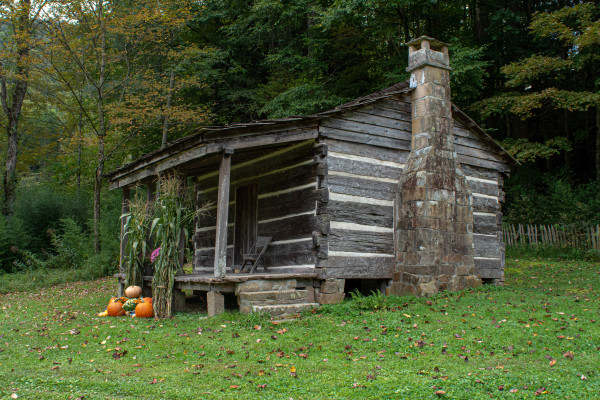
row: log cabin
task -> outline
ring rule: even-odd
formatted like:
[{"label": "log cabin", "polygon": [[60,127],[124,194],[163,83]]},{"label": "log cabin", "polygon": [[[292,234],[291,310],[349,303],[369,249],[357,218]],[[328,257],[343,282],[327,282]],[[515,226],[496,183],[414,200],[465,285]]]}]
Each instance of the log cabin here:
[{"label": "log cabin", "polygon": [[[173,142],[107,174],[111,189],[122,189],[125,212],[130,186],[146,184],[151,198],[158,175],[173,172],[183,175],[194,188],[198,208],[209,202],[209,212],[197,219],[193,239],[193,274],[179,274],[175,288],[205,295],[210,315],[222,312],[228,297],[243,312],[262,311],[277,315],[291,314],[319,304],[340,302],[353,288],[364,291],[379,290],[385,294],[429,296],[445,290],[460,290],[485,283],[500,284],[504,281],[504,248],[501,225],[501,206],[504,201],[503,182],[515,160],[450,100],[448,45],[425,36],[408,43],[410,80],[317,114],[201,128],[196,133]],[[260,238],[271,238],[257,264],[257,272],[239,271],[245,256]],[[183,306],[183,296],[179,293],[174,301]]]}]

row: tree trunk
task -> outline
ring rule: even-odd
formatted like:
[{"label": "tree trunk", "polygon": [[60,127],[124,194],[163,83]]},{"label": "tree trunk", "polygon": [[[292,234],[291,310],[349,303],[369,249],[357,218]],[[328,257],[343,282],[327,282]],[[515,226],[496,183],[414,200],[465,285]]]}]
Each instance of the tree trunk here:
[{"label": "tree trunk", "polygon": [[483,43],[486,33],[487,28],[489,24],[489,15],[487,3],[487,0],[477,0],[475,8],[475,27],[474,31],[476,44],[480,44]]},{"label": "tree trunk", "polygon": [[98,152],[98,165],[96,170],[94,186],[94,249],[95,253],[99,253],[101,250],[101,239],[99,230],[100,212],[101,200],[102,178],[103,171],[104,167],[104,140],[100,139],[99,143]]},{"label": "tree trunk", "polygon": [[81,109],[79,115],[79,123],[77,143],[78,148],[77,165],[77,172],[76,179],[77,191],[78,197],[80,193],[81,181],[81,168],[82,146],[82,139],[83,123]]},{"label": "tree trunk", "polygon": [[106,66],[106,34],[103,11],[103,0],[98,0],[97,5],[98,14],[100,22],[100,47],[99,70],[97,90],[98,94],[97,103],[99,123],[98,126],[98,163],[95,176],[94,193],[94,252],[98,254],[101,250],[101,239],[99,230],[100,212],[102,180],[102,176],[104,168],[105,156],[104,146],[105,146],[106,129],[105,111],[103,105],[104,96],[103,98]]},{"label": "tree trunk", "polygon": [[0,64],[0,97],[2,108],[7,118],[7,148],[6,161],[3,182],[4,200],[2,208],[3,214],[7,215],[11,210],[17,183],[16,170],[18,142],[18,128],[24,99],[27,93],[30,66],[31,34],[31,23],[30,19],[31,0],[23,0],[19,3],[16,11],[18,14],[14,28],[14,33],[17,50],[13,57],[16,66],[14,78],[12,78],[12,96],[8,95],[6,73]]},{"label": "tree trunk", "polygon": [[168,93],[166,106],[165,111],[163,116],[163,120],[162,141],[161,148],[165,147],[168,141],[169,121],[169,114],[171,109],[172,101],[172,96],[174,87],[175,73],[173,69],[170,74],[169,90]]},{"label": "tree trunk", "polygon": [[4,197],[3,210],[3,214],[7,215],[11,212],[17,183],[16,169],[18,141],[17,120],[11,120],[7,130],[8,141],[7,146],[7,151],[5,169],[3,183]]}]

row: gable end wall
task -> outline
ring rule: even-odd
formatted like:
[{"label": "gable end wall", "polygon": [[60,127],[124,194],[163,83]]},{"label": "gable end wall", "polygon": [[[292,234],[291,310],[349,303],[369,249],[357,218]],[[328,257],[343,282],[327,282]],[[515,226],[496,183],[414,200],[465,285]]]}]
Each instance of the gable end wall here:
[{"label": "gable end wall", "polygon": [[[319,128],[320,139],[327,147],[327,174],[323,182],[324,188],[328,193],[328,202],[319,204],[317,212],[330,220],[330,234],[320,239],[327,251],[325,257],[319,260],[318,266],[325,269],[326,276],[351,279],[392,279],[395,266],[393,230],[393,206],[399,178],[410,151],[412,133],[410,96],[398,96],[378,101],[332,118],[323,119]],[[502,172],[508,170],[506,162],[483,140],[461,122],[455,119],[454,128],[455,148],[472,193],[475,267],[484,280],[495,282],[503,280],[504,258],[504,246],[501,233],[501,205],[504,199]]]}]

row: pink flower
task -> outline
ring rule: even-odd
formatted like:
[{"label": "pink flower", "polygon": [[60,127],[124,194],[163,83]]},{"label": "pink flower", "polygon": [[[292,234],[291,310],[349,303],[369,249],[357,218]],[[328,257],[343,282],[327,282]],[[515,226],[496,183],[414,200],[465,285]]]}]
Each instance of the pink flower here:
[{"label": "pink flower", "polygon": [[151,253],[150,258],[151,263],[153,263],[158,257],[160,253],[161,248],[159,247],[158,247]]}]

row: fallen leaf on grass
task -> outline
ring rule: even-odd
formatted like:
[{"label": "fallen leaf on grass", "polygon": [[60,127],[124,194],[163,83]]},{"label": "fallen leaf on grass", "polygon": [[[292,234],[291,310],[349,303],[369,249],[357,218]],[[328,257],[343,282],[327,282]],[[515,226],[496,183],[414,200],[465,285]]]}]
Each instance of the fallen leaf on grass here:
[{"label": "fallen leaf on grass", "polygon": [[552,359],[549,363],[549,364],[551,367],[555,365],[556,364],[556,360]]},{"label": "fallen leaf on grass", "polygon": [[572,351],[568,351],[563,354],[564,356],[565,357],[571,360],[574,358],[574,353]]},{"label": "fallen leaf on grass", "polygon": [[112,357],[116,360],[117,360],[123,357],[127,354],[127,350],[123,350],[125,351],[119,353],[117,350],[114,350]]},{"label": "fallen leaf on grass", "polygon": [[544,387],[537,389],[534,394],[534,395],[539,396],[539,395],[548,393]]},{"label": "fallen leaf on grass", "polygon": [[443,390],[439,390],[434,393],[438,396],[446,395],[445,394],[447,393]]}]

